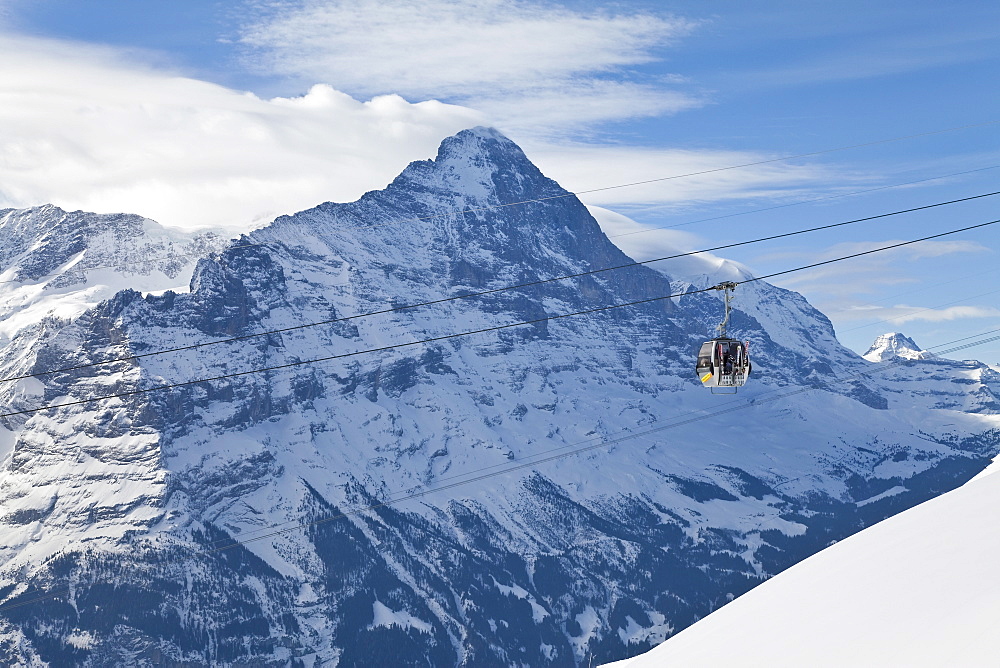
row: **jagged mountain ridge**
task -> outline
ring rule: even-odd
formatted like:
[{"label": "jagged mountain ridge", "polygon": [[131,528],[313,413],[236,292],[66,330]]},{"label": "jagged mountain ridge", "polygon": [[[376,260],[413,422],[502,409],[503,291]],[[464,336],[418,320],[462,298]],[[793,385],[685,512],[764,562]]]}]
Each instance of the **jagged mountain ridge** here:
[{"label": "jagged mountain ridge", "polygon": [[[0,209],[0,268],[5,284],[42,284],[49,290],[88,283],[99,270],[134,276],[146,276],[158,272],[164,276],[163,286],[143,287],[143,290],[184,289],[191,274],[183,278],[184,270],[194,260],[222,247],[225,242],[216,232],[189,233],[166,228],[151,220],[133,214],[96,214],[79,211],[67,212],[51,204],[27,209]],[[116,291],[125,286],[114,286]]]},{"label": "jagged mountain ridge", "polygon": [[185,291],[197,259],[227,244],[227,240],[212,231],[191,234],[165,228],[150,220],[137,215],[67,212],[51,204],[27,209],[0,209],[0,348],[20,335],[32,341],[47,318],[67,322],[127,287],[147,292],[167,290]]},{"label": "jagged mountain ridge", "polygon": [[[930,382],[922,366],[896,366],[881,376],[855,378],[873,366],[838,345],[828,321],[794,293],[757,283],[741,287],[731,329],[753,343],[756,383],[746,394],[760,405],[466,487],[203,555],[204,548],[264,535],[275,525],[321,519],[386,498],[458,480],[485,466],[502,468],[555,448],[660,426],[720,407],[693,379],[692,354],[722,313],[717,296],[702,294],[515,329],[8,419],[9,451],[0,482],[1,521],[11,539],[0,551],[0,595],[13,604],[72,579],[76,594],[9,610],[0,631],[12,653],[55,663],[155,663],[158,657],[195,665],[253,663],[491,665],[574,665],[638,653],[812,550],[971,476],[996,449],[996,374],[978,364],[937,362]],[[128,290],[43,335],[24,353],[39,370],[287,326],[627,262],[580,203],[538,172],[513,143],[491,130],[475,129],[444,141],[436,159],[413,164],[385,190],[278,219],[196,267],[189,294],[145,295]],[[638,267],[504,293],[91,369],[0,388],[7,405],[16,408],[264,367],[671,293],[670,277]],[[836,377],[852,379],[816,394],[777,395]],[[538,200],[524,207],[486,208],[521,200]]]}]

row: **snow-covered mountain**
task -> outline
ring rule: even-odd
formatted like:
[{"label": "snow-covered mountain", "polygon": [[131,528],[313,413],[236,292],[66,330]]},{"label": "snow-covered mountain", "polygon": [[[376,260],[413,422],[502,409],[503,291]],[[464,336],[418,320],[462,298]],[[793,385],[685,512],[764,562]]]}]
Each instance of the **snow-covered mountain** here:
[{"label": "snow-covered mountain", "polygon": [[887,333],[876,338],[872,345],[863,357],[872,362],[882,362],[899,359],[926,359],[934,357],[933,353],[921,350],[913,340],[900,333]]},{"label": "snow-covered mountain", "polygon": [[[661,297],[742,268],[722,263],[699,275],[678,276],[636,267],[215,345],[0,383],[5,414],[52,404],[70,405],[0,418],[0,658],[14,663],[241,665],[583,665],[638,654],[828,543],[970,479],[1000,450],[998,374],[983,364],[932,359],[873,365],[838,344],[829,321],[798,294],[759,282],[740,285],[729,330],[752,344],[754,381],[735,397],[711,396],[694,377],[692,356],[720,319],[723,303],[716,293],[697,293],[569,318],[560,314]],[[516,145],[490,129],[476,128],[444,140],[436,159],[413,163],[386,189],[278,219],[196,263],[187,292],[124,290],[85,310],[2,343],[0,361],[5,378],[224,339],[628,263],[583,205],[538,171]],[[270,371],[93,401],[106,395],[266,368]],[[388,346],[531,320],[534,324],[392,349]],[[53,273],[67,262],[56,248],[44,272]],[[536,466],[539,458],[608,443]]]},{"label": "snow-covered mountain", "polygon": [[152,292],[168,290],[186,291],[196,260],[228,244],[227,240],[212,232],[189,234],[163,227],[153,221],[134,215],[113,215],[63,211],[56,206],[47,205],[28,209],[0,209],[0,344],[5,343],[26,328],[31,329],[47,318],[72,319],[126,288]]},{"label": "snow-covered mountain", "polygon": [[607,668],[737,665],[786,667],[813,666],[987,666],[996,664],[995,630],[1000,614],[1000,576],[995,559],[1000,550],[1000,468],[996,463],[964,486],[917,506],[839,542],[782,573],[640,657],[607,664]]}]

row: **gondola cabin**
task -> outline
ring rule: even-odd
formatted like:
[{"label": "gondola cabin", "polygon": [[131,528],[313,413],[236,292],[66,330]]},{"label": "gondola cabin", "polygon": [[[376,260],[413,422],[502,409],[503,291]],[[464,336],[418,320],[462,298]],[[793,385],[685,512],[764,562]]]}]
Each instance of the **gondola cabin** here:
[{"label": "gondola cabin", "polygon": [[703,343],[698,354],[696,364],[696,373],[703,386],[710,388],[713,393],[736,393],[738,388],[743,386],[746,382],[752,367],[749,355],[748,343],[727,336],[727,328],[730,318],[732,291],[739,285],[734,282],[723,282],[709,289],[724,291],[725,317],[717,327],[719,334],[717,338]]},{"label": "gondola cabin", "polygon": [[741,340],[726,338],[718,338],[703,343],[697,357],[696,372],[703,386],[711,388],[733,388],[734,391],[745,384],[752,367],[746,345]]}]

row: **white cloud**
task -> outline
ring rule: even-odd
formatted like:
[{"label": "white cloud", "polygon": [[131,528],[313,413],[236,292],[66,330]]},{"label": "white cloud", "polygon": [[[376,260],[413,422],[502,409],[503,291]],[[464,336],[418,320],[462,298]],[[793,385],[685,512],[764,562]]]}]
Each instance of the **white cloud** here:
[{"label": "white cloud", "polygon": [[522,131],[543,126],[581,126],[591,122],[667,113],[702,104],[695,96],[668,88],[677,84],[677,77],[666,77],[654,82],[634,83],[634,67],[659,60],[657,51],[692,31],[697,23],[680,18],[644,12],[616,13],[610,11],[578,12],[554,4],[514,0],[302,0],[298,2],[257,3],[263,10],[244,29],[241,41],[250,51],[250,57],[261,70],[311,81],[323,81],[356,94],[371,95],[390,91],[414,98],[438,97],[473,106],[486,112],[501,129]]},{"label": "white cloud", "polygon": [[[862,256],[780,277],[774,281],[784,287],[803,292],[839,296],[855,295],[870,292],[882,286],[913,281],[903,273],[916,260],[953,254],[990,252],[989,248],[976,242],[960,240],[931,240]],[[905,240],[886,240],[842,243],[830,247],[819,253],[791,253],[771,254],[759,257],[754,264],[769,260],[783,260],[785,264],[791,264],[797,257],[802,264],[810,264],[877,249],[899,243]]]},{"label": "white cloud", "polygon": [[[491,122],[485,114],[470,108],[433,101],[410,103],[396,95],[379,96],[363,103],[326,85],[315,85],[302,97],[265,100],[250,94],[143,66],[138,54],[71,43],[6,35],[0,45],[0,207],[20,207],[50,203],[72,210],[139,213],[167,225],[187,228],[222,227],[238,230],[326,201],[351,201],[368,190],[384,187],[409,161],[433,156],[441,139],[466,127]],[[531,140],[514,135],[543,170],[571,190],[581,190],[755,161],[767,156],[735,152],[666,150]],[[826,176],[817,168],[775,164],[586,194],[586,203],[673,206],[717,199],[751,197],[783,193]],[[641,233],[637,240],[648,246],[650,236]]]},{"label": "white cloud", "polygon": [[957,240],[958,241],[930,241],[914,244],[909,253],[910,259],[918,259],[936,257],[958,253],[968,253],[991,252],[991,249],[977,242]]},{"label": "white cloud", "polygon": [[[588,210],[598,222],[603,230],[627,254],[638,261],[694,250],[705,243],[698,235],[684,231],[667,229],[651,230],[640,223],[620,213],[598,206],[588,205]],[[642,234],[633,234],[637,232],[645,232]]]},{"label": "white cloud", "polygon": [[[605,233],[630,257],[637,261],[643,261],[691,252],[707,245],[704,239],[694,234],[684,231],[665,229],[652,230],[624,215],[598,206],[587,206],[590,212],[598,222]],[[745,265],[708,252],[700,252],[693,255],[688,255],[650,264],[651,268],[662,272],[673,279],[692,280],[704,275],[713,276],[721,280],[741,280],[751,273]],[[630,233],[649,230],[645,233],[634,235]]]},{"label": "white cloud", "polygon": [[935,322],[950,321],[958,319],[983,318],[1000,316],[1000,309],[989,306],[954,306],[943,308],[937,308],[910,306],[902,304],[888,307],[880,307],[869,305],[858,305],[834,312],[838,320],[847,321],[877,319],[861,327],[865,327],[886,322],[892,322],[898,324],[921,321],[926,322]]},{"label": "white cloud", "polygon": [[[829,51],[809,61],[797,61],[785,68],[769,72],[741,73],[747,83],[754,85],[785,85],[814,84],[818,82],[850,80],[903,74],[930,68],[974,62],[996,57],[995,10],[993,16],[985,17],[982,23],[971,21],[966,25],[943,28],[936,26],[932,31],[924,30],[902,29],[891,35],[855,35],[850,41],[850,49]],[[939,9],[950,14],[954,14],[943,5]],[[934,26],[934,19],[929,17],[929,23]]]},{"label": "white cloud", "polygon": [[[874,328],[898,328],[909,323],[917,330],[909,335],[920,335],[928,333],[919,323],[940,323],[999,316],[1000,310],[992,306],[960,305],[953,299],[947,299],[947,303],[924,307],[898,303],[892,306],[879,304],[912,292],[940,291],[941,286],[973,280],[982,272],[966,275],[947,274],[949,280],[942,280],[938,260],[930,259],[949,256],[976,255],[992,250],[974,241],[944,239],[928,241],[872,254],[777,278],[771,281],[804,294],[834,322],[841,341],[863,353],[870,342],[864,332]],[[896,240],[885,240],[836,244],[817,254],[811,253],[772,255],[767,259],[789,266],[801,265],[880,248],[900,242]],[[913,284],[920,286],[889,297],[881,297],[890,285]],[[988,297],[987,303],[994,300],[991,292],[963,297],[958,302]],[[875,303],[863,301],[866,294],[878,299]],[[946,338],[954,338],[951,334],[939,333]]]},{"label": "white cloud", "polygon": [[329,200],[348,201],[389,182],[409,161],[433,156],[441,138],[484,121],[480,112],[434,101],[412,104],[397,96],[382,96],[362,103],[327,86],[315,86],[304,97],[268,100],[201,81],[122,63],[128,54],[61,42],[7,36],[0,43],[0,206],[20,207],[50,202],[67,209],[139,213],[168,225],[188,228],[222,226],[238,229]]},{"label": "white cloud", "polygon": [[[625,206],[629,208],[686,207],[712,201],[788,196],[805,187],[824,183],[833,177],[832,172],[819,166],[791,165],[780,162],[728,169],[733,166],[758,162],[775,157],[756,153],[715,150],[701,151],[574,143],[552,144],[528,141],[526,145],[533,159],[545,173],[573,192],[580,192],[585,203],[603,206]],[[648,182],[622,188],[607,187],[638,182]],[[672,178],[689,174],[699,175]]]},{"label": "white cloud", "polygon": [[544,85],[524,86],[513,92],[503,91],[489,92],[474,98],[463,98],[462,102],[488,113],[498,128],[527,138],[543,136],[549,139],[573,135],[604,122],[646,117],[654,117],[700,107],[703,101],[680,91],[631,82],[592,79],[557,82],[548,80]]}]

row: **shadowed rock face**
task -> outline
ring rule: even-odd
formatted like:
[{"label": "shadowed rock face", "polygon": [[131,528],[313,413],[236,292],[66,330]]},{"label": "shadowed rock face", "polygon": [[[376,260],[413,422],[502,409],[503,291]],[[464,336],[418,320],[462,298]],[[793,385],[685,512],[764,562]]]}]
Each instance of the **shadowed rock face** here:
[{"label": "shadowed rock face", "polygon": [[[0,663],[192,665],[586,665],[641,652],[775,573],[837,539],[965,481],[997,451],[997,373],[979,364],[926,359],[874,368],[837,344],[829,321],[797,294],[759,283],[740,286],[729,330],[751,343],[755,376],[735,400],[706,393],[693,376],[694,354],[723,309],[716,294],[700,293],[572,318],[552,316],[682,292],[697,281],[637,267],[297,330],[300,325],[628,263],[579,202],[538,171],[515,145],[491,129],[476,128],[445,140],[436,159],[412,164],[384,190],[284,217],[196,264],[189,294],[122,292],[82,314],[5,343],[0,366],[42,371],[277,329],[283,332],[0,385],[0,397],[14,410],[271,367],[282,368],[7,418],[0,439],[0,523],[6,539],[0,551]],[[396,348],[390,346],[528,320],[532,325]],[[628,435],[635,438],[535,466],[537,460]]]}]

